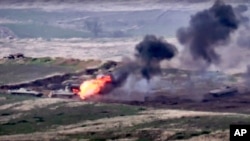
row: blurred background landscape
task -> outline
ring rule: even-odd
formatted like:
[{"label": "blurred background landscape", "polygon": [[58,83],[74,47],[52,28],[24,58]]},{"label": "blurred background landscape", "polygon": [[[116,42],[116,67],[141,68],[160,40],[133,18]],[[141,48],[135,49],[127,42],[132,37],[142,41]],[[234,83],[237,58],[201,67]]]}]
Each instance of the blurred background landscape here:
[{"label": "blurred background landscape", "polygon": [[[204,7],[208,7],[213,4],[208,0],[199,1],[197,0],[186,0],[188,1],[181,0],[177,1],[171,0],[160,0],[152,2],[147,0],[131,1],[121,1],[110,0],[104,1],[96,0],[92,1],[84,0],[72,1],[68,2],[63,0],[53,0],[39,1],[32,0],[20,1],[16,0],[4,1],[4,0],[0,2],[0,12],[1,34],[6,30],[5,33],[10,35],[0,35],[3,37],[12,36],[22,38],[43,38],[47,39],[52,38],[69,38],[78,37],[82,38],[87,37],[127,37],[142,36],[146,34],[155,34],[170,37],[174,36],[177,29],[188,24],[189,17],[196,12]],[[240,3],[240,1],[235,1],[234,2]]]},{"label": "blurred background landscape", "polygon": [[[30,0],[23,1],[17,0],[2,0],[0,3],[0,46],[1,50],[0,57],[12,53],[23,52],[29,56],[40,57],[48,56],[55,57],[67,57],[83,59],[87,58],[118,59],[125,55],[131,55],[133,51],[133,47],[145,34],[153,34],[167,38],[176,44],[175,38],[177,29],[184,26],[187,26],[191,15],[213,4],[213,0],[177,0],[158,0],[153,2],[148,0],[131,1],[122,1],[108,0],[104,1],[96,0],[92,1],[84,0],[67,1],[61,0],[46,0],[42,1]],[[235,0],[228,0],[233,5],[249,2],[246,0],[237,1]],[[103,55],[103,49],[109,52]],[[243,14],[250,15],[249,11]],[[91,46],[87,51],[84,49]]]},{"label": "blurred background landscape", "polygon": [[[179,6],[175,7],[175,3],[171,4],[163,2],[164,6],[160,3],[156,3],[152,5],[144,4],[144,1],[138,2],[115,2],[109,1],[106,3],[96,1],[88,2],[83,1],[68,3],[63,1],[35,2],[28,3],[16,1],[6,1],[4,5],[1,6],[0,14],[1,32],[1,37],[9,37],[9,36],[21,38],[42,38],[46,39],[55,38],[77,38],[100,37],[127,37],[142,36],[146,34],[156,34],[170,37],[175,35],[175,31],[180,27],[186,24],[190,15],[196,11]],[[7,35],[2,35],[3,31]]]}]

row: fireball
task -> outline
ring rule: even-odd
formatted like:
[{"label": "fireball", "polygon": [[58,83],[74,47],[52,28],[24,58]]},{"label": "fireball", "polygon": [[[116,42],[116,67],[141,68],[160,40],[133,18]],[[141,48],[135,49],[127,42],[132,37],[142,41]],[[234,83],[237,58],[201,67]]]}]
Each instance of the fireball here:
[{"label": "fireball", "polygon": [[111,76],[107,75],[103,76],[99,78],[89,80],[85,81],[80,85],[80,89],[78,90],[74,90],[80,97],[82,99],[86,99],[88,97],[96,95],[100,93],[107,83],[110,83],[112,81]]}]

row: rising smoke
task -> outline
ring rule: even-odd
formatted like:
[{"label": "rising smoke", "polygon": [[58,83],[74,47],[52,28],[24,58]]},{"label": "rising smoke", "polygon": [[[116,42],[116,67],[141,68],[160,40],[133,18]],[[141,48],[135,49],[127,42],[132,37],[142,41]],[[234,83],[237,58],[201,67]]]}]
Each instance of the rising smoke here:
[{"label": "rising smoke", "polygon": [[235,12],[239,18],[240,22],[241,20],[242,25],[243,25],[239,31],[237,41],[236,41],[238,46],[241,47],[248,49],[250,49],[250,43],[249,39],[250,35],[248,31],[250,30],[249,22],[249,18],[243,15],[248,9],[249,8],[245,5],[241,5],[237,6],[234,10],[235,10]]},{"label": "rising smoke", "polygon": [[243,4],[239,5],[238,6],[234,8],[234,11],[241,23],[245,23],[249,22],[249,18],[245,16],[243,16],[243,13],[247,11],[248,9],[249,8],[245,5],[241,5]]},{"label": "rising smoke", "polygon": [[152,35],[146,35],[143,40],[138,44],[135,47],[136,52],[135,56],[135,60],[130,59],[128,58],[126,62],[119,68],[113,73],[114,78],[119,84],[125,81],[128,76],[132,73],[136,73],[139,72],[143,78],[144,78],[149,81],[153,75],[158,74],[161,72],[160,66],[160,62],[164,60],[169,60],[173,58],[176,54],[177,50],[175,46],[167,42],[161,38],[157,38],[156,36]]},{"label": "rising smoke", "polygon": [[249,53],[250,55],[250,44],[249,40],[250,34],[248,31],[250,30],[249,22],[249,18],[246,15],[248,10],[248,6],[244,4],[240,4],[233,9],[239,24],[237,30],[233,32],[230,36],[230,43],[221,47],[216,50],[219,55],[220,55],[221,59],[221,63],[216,66],[222,71],[232,73],[237,73],[248,72],[249,61],[246,61],[250,59]]},{"label": "rising smoke", "polygon": [[[246,31],[250,30],[243,30],[245,34],[239,34],[239,30],[247,28],[242,28],[243,26],[248,28],[249,19],[241,14],[248,10],[247,6],[241,5],[234,8],[230,5],[228,5],[221,1],[217,0],[211,8],[199,12],[192,16],[188,27],[180,28],[177,32],[177,37],[180,43],[184,45],[184,51],[180,54],[182,58],[180,61],[184,64],[193,67],[197,66],[197,65],[206,70],[209,66],[214,65],[223,67],[224,63],[229,63],[228,66],[232,68],[239,64],[244,58],[242,54],[241,44],[248,45],[250,48],[249,40],[250,34]],[[148,34],[135,48],[136,52],[135,56],[136,60],[128,60],[121,68],[114,72],[115,79],[120,85],[123,81],[122,87],[129,93],[130,98],[134,96],[130,95],[134,89],[141,90],[145,93],[149,90],[152,85],[150,81],[154,80],[152,78],[161,72],[160,62],[164,60],[169,60],[176,56],[176,49],[174,45],[168,43],[162,39]],[[191,85],[186,87],[192,94],[196,93],[200,94],[203,92],[197,92],[195,86]],[[199,81],[190,77],[189,83],[195,84]],[[144,79],[135,77],[138,71]],[[206,73],[201,72],[201,79]],[[186,56],[191,57],[191,60],[187,59]],[[233,35],[237,33],[237,39]]]},{"label": "rising smoke", "polygon": [[127,95],[130,95],[130,93],[142,93],[146,94],[150,89],[150,81],[153,77],[154,76],[161,73],[160,62],[164,60],[169,60],[173,58],[176,54],[177,50],[175,46],[169,43],[162,38],[157,38],[156,36],[152,35],[146,35],[142,41],[134,47],[136,51],[135,55],[135,59],[132,59],[128,58],[124,61],[122,62],[121,66],[116,69],[112,74],[113,80],[115,87],[121,87],[128,93]]},{"label": "rising smoke", "polygon": [[204,60],[208,65],[213,64],[220,64],[220,55],[216,52],[216,48],[219,45],[226,44],[230,37],[230,34],[237,29],[239,25],[239,21],[236,16],[231,5],[227,5],[221,1],[217,0],[214,5],[210,8],[206,10],[199,12],[192,16],[188,27],[184,28],[180,28],[177,32],[178,41],[185,46],[191,54],[193,60]]},{"label": "rising smoke", "polygon": [[158,38],[152,35],[149,35],[145,36],[143,41],[136,45],[136,49],[137,53],[135,55],[137,59],[141,65],[141,72],[142,76],[148,80],[150,79],[152,74],[156,74],[160,72],[160,65],[159,63],[163,60],[169,60],[175,56],[176,52],[176,47],[160,38]]}]

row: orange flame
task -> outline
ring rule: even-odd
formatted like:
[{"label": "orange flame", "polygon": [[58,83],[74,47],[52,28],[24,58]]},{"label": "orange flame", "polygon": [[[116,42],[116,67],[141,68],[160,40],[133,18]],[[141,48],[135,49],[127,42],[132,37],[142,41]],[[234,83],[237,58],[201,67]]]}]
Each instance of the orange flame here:
[{"label": "orange flame", "polygon": [[83,82],[80,86],[80,90],[74,90],[80,97],[82,99],[86,99],[86,98],[100,93],[103,88],[105,87],[106,83],[108,83],[112,81],[111,76],[107,75],[105,76],[104,76],[100,78],[88,80]]},{"label": "orange flame", "polygon": [[73,88],[72,91],[74,94],[78,94],[79,93],[79,89]]}]

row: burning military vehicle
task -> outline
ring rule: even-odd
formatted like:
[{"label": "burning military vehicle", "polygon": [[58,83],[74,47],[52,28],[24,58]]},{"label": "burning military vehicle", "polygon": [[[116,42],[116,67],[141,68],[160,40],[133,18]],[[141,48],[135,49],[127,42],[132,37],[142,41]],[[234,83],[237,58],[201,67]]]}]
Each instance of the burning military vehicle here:
[{"label": "burning military vehicle", "polygon": [[[131,60],[128,62],[122,64],[114,70],[112,72],[97,76],[97,78],[92,79],[83,81],[78,88],[71,88],[72,93],[77,94],[81,99],[85,99],[92,96],[99,94],[103,94],[108,93],[115,89],[122,87],[126,83],[128,78],[135,75],[143,76],[139,79],[144,79],[149,82],[151,78],[155,75],[160,74],[161,71],[159,63],[163,60],[169,60],[174,57],[177,52],[175,46],[167,42],[161,38],[157,38],[156,36],[152,35],[147,35],[142,42],[136,45],[136,51],[135,60]],[[56,95],[52,93],[51,95]],[[57,92],[60,93],[62,92]]]}]

